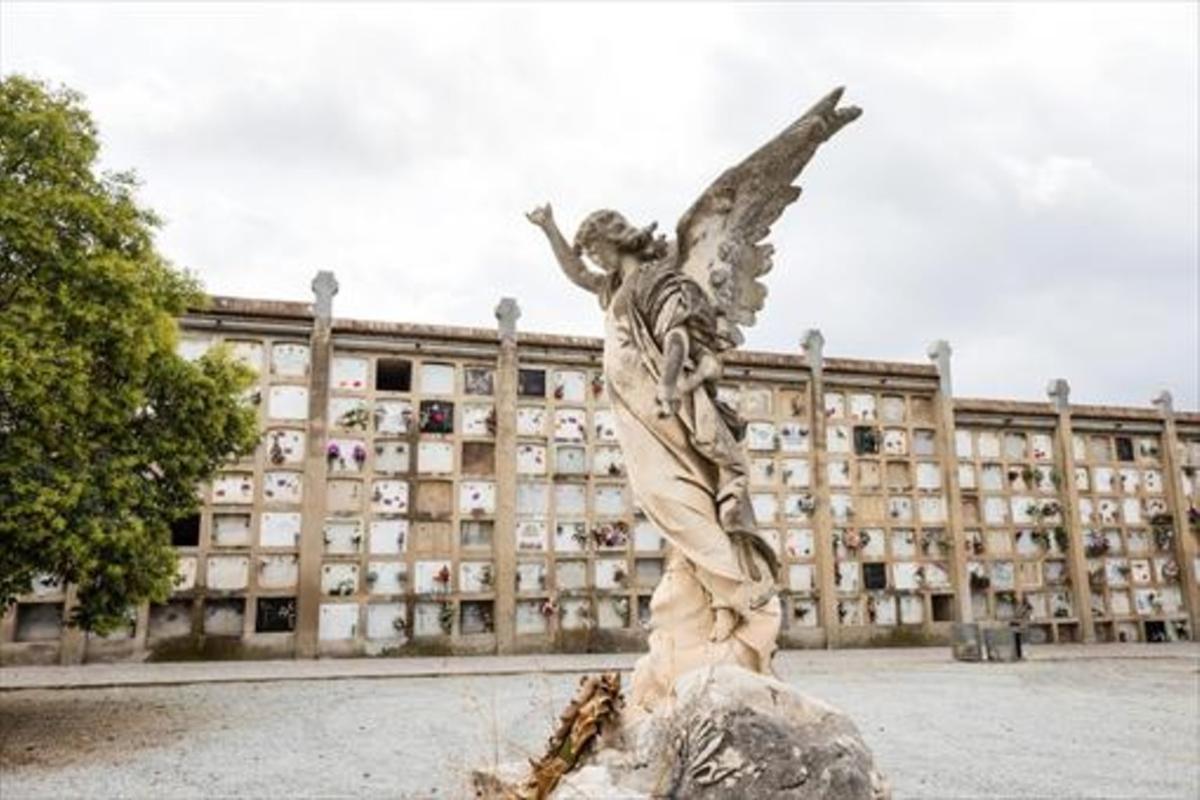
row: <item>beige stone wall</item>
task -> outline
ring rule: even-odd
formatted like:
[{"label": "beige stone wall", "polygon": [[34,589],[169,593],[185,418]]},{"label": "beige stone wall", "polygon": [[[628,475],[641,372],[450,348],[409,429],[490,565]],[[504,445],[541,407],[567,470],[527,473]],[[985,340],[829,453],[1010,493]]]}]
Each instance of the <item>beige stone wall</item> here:
[{"label": "beige stone wall", "polygon": [[[519,333],[504,344],[496,331],[323,319],[305,304],[220,299],[183,319],[180,352],[191,359],[222,343],[260,376],[247,401],[256,406],[264,438],[254,455],[227,467],[202,492],[201,514],[175,531],[181,577],[170,603],[131,611],[129,628],[102,639],[64,630],[60,621],[70,611],[71,588],[39,580],[0,626],[0,656],[8,663],[142,658],[609,650],[641,647],[651,591],[662,571],[664,543],[630,497],[604,391],[598,340]],[[1187,511],[1200,505],[1200,414],[1176,414],[1165,401],[1154,410],[952,399],[947,348],[932,365],[822,359],[818,346],[806,354],[737,354],[719,391],[745,416],[754,508],[761,527],[780,552],[786,619],[781,643],[796,647],[943,642],[954,620],[1026,621],[1034,641],[1145,640],[1190,636],[1196,621],[1197,536]]]}]

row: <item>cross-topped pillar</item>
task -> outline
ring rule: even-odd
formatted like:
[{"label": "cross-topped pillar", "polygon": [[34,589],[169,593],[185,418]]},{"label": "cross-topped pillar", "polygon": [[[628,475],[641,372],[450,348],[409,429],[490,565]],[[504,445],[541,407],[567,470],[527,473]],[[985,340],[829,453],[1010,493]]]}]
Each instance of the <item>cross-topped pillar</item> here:
[{"label": "cross-topped pillar", "polygon": [[1194,640],[1200,621],[1200,587],[1195,569],[1197,550],[1196,537],[1189,532],[1189,501],[1184,496],[1180,470],[1178,441],[1172,395],[1168,390],[1162,390],[1151,401],[1158,409],[1163,421],[1163,433],[1161,441],[1162,464],[1174,535],[1173,555],[1176,560],[1184,603],[1189,615],[1191,635]]},{"label": "cross-topped pillar", "polygon": [[314,321],[310,338],[311,366],[308,390],[308,425],[301,527],[296,632],[296,656],[300,658],[315,658],[319,653],[320,576],[324,545],[323,539],[326,510],[326,483],[328,467],[326,456],[330,375],[332,356],[332,301],[338,290],[338,283],[332,271],[321,270],[312,281]]},{"label": "cross-topped pillar", "polygon": [[497,357],[495,389],[495,409],[496,419],[495,442],[497,505],[493,546],[496,568],[494,621],[497,650],[501,655],[515,650],[516,584],[516,499],[517,495],[516,464],[517,434],[516,430],[518,370],[517,337],[517,321],[522,313],[514,297],[504,297],[496,307],[495,314],[498,324],[499,349]]},{"label": "cross-topped pillar", "polygon": [[1083,642],[1095,642],[1095,629],[1091,609],[1091,591],[1088,572],[1078,489],[1075,476],[1076,468],[1073,443],[1073,430],[1070,411],[1070,385],[1064,378],[1050,380],[1047,386],[1047,394],[1057,415],[1056,436],[1057,463],[1062,469],[1063,520],[1069,536],[1068,561],[1076,617],[1080,623]]},{"label": "cross-topped pillar", "polygon": [[812,490],[815,507],[813,515],[813,530],[818,601],[818,617],[825,636],[826,648],[836,647],[838,633],[837,598],[835,574],[835,555],[832,539],[832,522],[828,481],[826,420],[824,411],[823,358],[824,338],[819,329],[808,329],[803,334],[801,343],[810,372],[809,395],[812,459]]},{"label": "cross-topped pillar", "polygon": [[927,355],[936,367],[939,380],[939,387],[935,402],[940,466],[946,501],[946,518],[951,545],[950,575],[955,595],[955,620],[959,622],[973,621],[973,611],[967,566],[967,548],[962,511],[961,489],[958,478],[955,423],[951,373],[951,347],[945,339],[937,339],[928,346]]}]

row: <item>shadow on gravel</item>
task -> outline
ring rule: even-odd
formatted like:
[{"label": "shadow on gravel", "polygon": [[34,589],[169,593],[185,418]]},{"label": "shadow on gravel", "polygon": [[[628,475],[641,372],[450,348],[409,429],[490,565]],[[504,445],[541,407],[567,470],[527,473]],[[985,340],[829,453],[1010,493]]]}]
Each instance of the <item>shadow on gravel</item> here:
[{"label": "shadow on gravel", "polygon": [[127,691],[113,690],[102,693],[65,696],[53,692],[37,691],[0,694],[0,772],[21,769],[49,769],[102,763],[119,764],[128,760],[134,751],[162,747],[177,743],[207,725],[207,715],[157,698],[141,699]]}]

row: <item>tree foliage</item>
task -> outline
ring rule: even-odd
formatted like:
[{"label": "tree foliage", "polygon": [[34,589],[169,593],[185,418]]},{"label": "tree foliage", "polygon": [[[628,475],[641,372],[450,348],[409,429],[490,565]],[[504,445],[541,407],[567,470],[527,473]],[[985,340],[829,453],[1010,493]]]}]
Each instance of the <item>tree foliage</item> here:
[{"label": "tree foliage", "polygon": [[136,179],[131,173],[100,173],[98,132],[79,94],[15,75],[0,80],[0,609],[28,590],[35,576],[48,573],[76,586],[78,605],[72,622],[101,633],[124,620],[131,606],[145,600],[163,601],[171,590],[177,562],[170,544],[170,523],[195,511],[198,485],[231,456],[251,451],[257,439],[254,413],[238,400],[250,381],[248,372],[219,350],[193,363],[176,356],[177,316],[205,301],[195,279],[166,262],[153,248],[158,218],[135,202]]}]

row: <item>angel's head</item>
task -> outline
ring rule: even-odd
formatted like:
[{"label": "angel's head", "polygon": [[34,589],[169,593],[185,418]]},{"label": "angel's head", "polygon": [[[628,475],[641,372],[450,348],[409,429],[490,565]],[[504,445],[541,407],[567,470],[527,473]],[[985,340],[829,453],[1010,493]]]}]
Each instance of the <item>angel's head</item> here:
[{"label": "angel's head", "polygon": [[620,269],[625,256],[631,256],[641,263],[657,260],[666,255],[668,246],[664,237],[654,235],[656,223],[643,228],[634,227],[619,212],[605,209],[590,213],[580,225],[575,237],[574,246],[577,253],[585,253],[599,266],[607,272],[612,272]]}]

